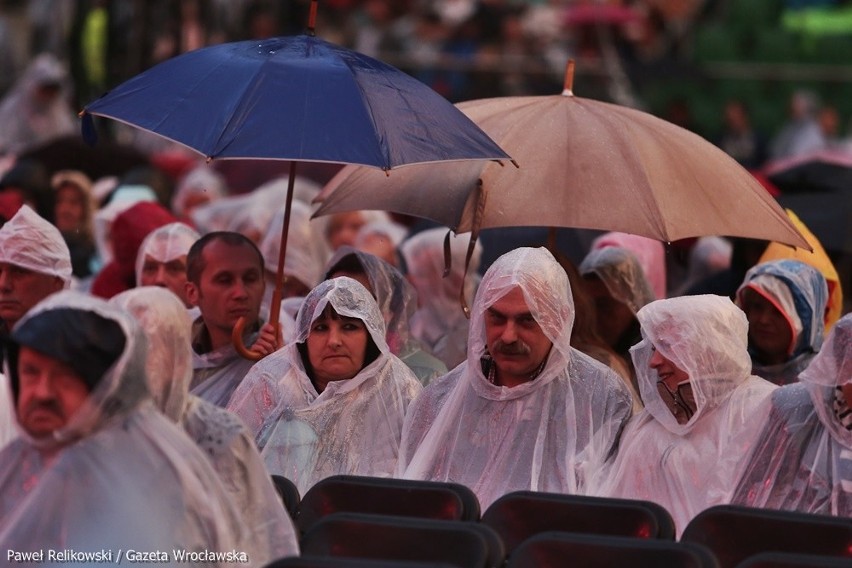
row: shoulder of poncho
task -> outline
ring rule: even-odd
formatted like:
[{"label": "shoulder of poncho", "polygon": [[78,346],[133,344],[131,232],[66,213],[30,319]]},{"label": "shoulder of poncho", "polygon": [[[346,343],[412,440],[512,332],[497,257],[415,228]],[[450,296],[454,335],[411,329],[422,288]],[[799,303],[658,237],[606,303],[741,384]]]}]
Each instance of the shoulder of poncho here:
[{"label": "shoulder of poncho", "polygon": [[196,403],[193,407],[191,413],[186,419],[189,421],[194,419],[201,423],[205,431],[215,431],[221,439],[225,441],[232,440],[244,434],[248,436],[248,430],[239,417],[232,412],[197,397],[193,397]]},{"label": "shoulder of poncho", "polygon": [[772,411],[776,417],[781,418],[788,424],[800,424],[815,412],[814,404],[809,391],[807,385],[803,383],[794,383],[789,385],[775,389],[771,396]]}]

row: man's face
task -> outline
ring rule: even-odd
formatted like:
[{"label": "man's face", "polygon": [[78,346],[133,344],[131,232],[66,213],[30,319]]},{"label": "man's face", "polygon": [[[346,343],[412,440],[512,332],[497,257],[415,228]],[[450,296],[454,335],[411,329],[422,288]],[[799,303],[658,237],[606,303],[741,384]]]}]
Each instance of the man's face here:
[{"label": "man's face", "polygon": [[511,387],[527,382],[546,358],[551,348],[552,344],[530,312],[520,288],[514,288],[485,310],[485,331],[488,350],[494,360],[497,370],[497,377],[501,385]]},{"label": "man's face", "polygon": [[629,328],[635,317],[628,306],[613,297],[603,281],[595,275],[588,275],[583,278],[587,290],[595,302],[596,310],[597,331],[603,340],[610,346],[616,346],[625,332]]},{"label": "man's face", "polygon": [[174,293],[188,306],[190,305],[187,297],[186,284],[187,280],[186,273],[186,254],[165,262],[161,262],[146,253],[141,272],[139,286],[157,286],[166,288]]},{"label": "man's face", "polygon": [[21,347],[18,363],[19,387],[16,409],[19,424],[33,438],[43,438],[64,427],[89,396],[89,390],[82,378],[67,365],[26,347]]},{"label": "man's face", "polygon": [[260,263],[256,253],[247,246],[242,245],[232,246],[218,239],[209,243],[203,251],[204,268],[200,276],[198,285],[188,281],[186,286],[187,294],[191,304],[199,307],[206,326],[211,333],[217,331],[229,334],[240,317],[246,318],[246,327],[253,325],[257,320],[265,285]]},{"label": "man's face", "polygon": [[749,323],[748,341],[758,353],[760,362],[767,364],[781,363],[787,360],[792,339],[792,330],[784,315],[765,297],[751,288],[747,288],[742,291],[741,304]]},{"label": "man's face", "polygon": [[37,272],[9,263],[0,263],[0,317],[10,328],[28,311],[39,302],[51,294],[61,290],[64,286],[63,280],[58,277]]}]

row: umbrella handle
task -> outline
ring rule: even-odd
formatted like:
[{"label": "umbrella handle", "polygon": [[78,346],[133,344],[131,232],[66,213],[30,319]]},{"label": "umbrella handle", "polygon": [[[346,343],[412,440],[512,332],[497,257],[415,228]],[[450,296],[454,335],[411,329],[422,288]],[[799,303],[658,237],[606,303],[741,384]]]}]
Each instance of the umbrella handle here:
[{"label": "umbrella handle", "polygon": [[[247,348],[243,341],[243,335],[246,323],[246,318],[241,316],[236,322],[232,331],[232,343],[237,353],[244,358],[253,361],[260,361],[264,356]],[[270,316],[269,323],[277,330],[279,323],[280,307],[282,296],[280,287],[276,287],[274,291],[270,307]]]}]

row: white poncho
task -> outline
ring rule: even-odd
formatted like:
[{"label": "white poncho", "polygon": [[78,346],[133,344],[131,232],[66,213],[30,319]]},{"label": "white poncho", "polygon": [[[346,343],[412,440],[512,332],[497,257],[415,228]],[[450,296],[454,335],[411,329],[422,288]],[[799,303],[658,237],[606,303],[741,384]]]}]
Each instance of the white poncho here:
[{"label": "white poncho", "polygon": [[799,383],[783,387],[773,392],[771,412],[734,497],[734,502],[742,505],[801,511],[808,513],[852,517],[852,413],[839,388],[852,382],[852,314],[848,314],[834,325],[824,345],[806,370],[799,375]]},{"label": "white poncho", "polygon": [[180,426],[208,457],[235,504],[248,533],[247,551],[258,566],[284,556],[298,555],[298,546],[292,522],[280,501],[251,434],[236,415],[188,393],[192,374],[189,317],[179,298],[166,289],[157,287],[142,287],[123,292],[109,301],[132,314],[141,325],[148,340],[148,352],[146,366],[148,384],[157,407],[169,418]]},{"label": "white poncho", "polygon": [[[409,410],[404,428],[399,473],[406,478],[457,482],[472,488],[484,509],[507,492],[523,490],[571,493],[582,493],[589,475],[593,475],[614,448],[620,430],[631,413],[631,398],[622,381],[612,370],[569,346],[575,311],[566,273],[546,249],[520,248],[501,256],[488,270],[480,284],[472,310],[466,361],[426,388]],[[486,353],[485,314],[489,307],[514,288],[520,287],[531,313],[553,345],[542,373],[533,381],[511,388],[491,384],[482,372],[481,359]]]},{"label": "white poncho", "polygon": [[[673,516],[678,532],[698,513],[708,507],[729,502],[743,456],[747,455],[768,412],[768,398],[776,386],[750,374],[751,363],[747,348],[747,322],[744,313],[728,299],[720,296],[706,295],[680,297],[652,302],[638,312],[644,339],[631,349],[645,409],[629,422],[622,436],[618,453],[607,475],[595,479],[591,492],[604,496],[649,500],[664,506]],[[655,350],[689,375],[692,397],[684,387],[679,391],[690,404],[692,415],[686,414],[680,424],[674,411],[680,411],[659,382],[657,371],[648,366]]]},{"label": "white poncho", "polygon": [[[246,540],[236,509],[209,462],[187,436],[152,405],[145,383],[145,339],[130,316],[100,300],[74,292],[58,292],[35,307],[16,325],[20,327],[48,310],[70,308],[93,312],[120,325],[125,337],[124,351],[91,392],[87,401],[52,437],[34,439],[23,433],[0,453],[0,546],[3,550],[32,551],[45,550],[105,551],[134,550],[243,551]],[[16,370],[10,376],[12,384],[16,384]],[[213,566],[233,565],[212,561]]]},{"label": "white poncho", "polygon": [[[384,321],[375,300],[361,284],[349,278],[341,277],[320,283],[306,298],[298,315],[296,340],[256,364],[236,391],[228,408],[238,414],[254,434],[270,472],[284,475],[294,481],[302,494],[320,479],[336,474],[391,476],[396,469],[403,419],[407,406],[422,389],[412,372],[395,356],[390,353],[385,337]],[[331,382],[319,394],[306,372],[298,346],[306,341],[313,321],[321,314],[328,304],[341,316],[357,318],[363,321],[380,355],[351,379]]]}]

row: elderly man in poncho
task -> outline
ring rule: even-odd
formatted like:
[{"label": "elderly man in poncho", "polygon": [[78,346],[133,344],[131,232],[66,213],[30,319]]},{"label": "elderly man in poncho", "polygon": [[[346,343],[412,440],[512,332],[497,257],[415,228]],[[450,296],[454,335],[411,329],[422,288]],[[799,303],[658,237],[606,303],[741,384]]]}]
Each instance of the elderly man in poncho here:
[{"label": "elderly man in poncho", "polygon": [[572,297],[565,271],[544,248],[519,248],[500,257],[484,274],[473,305],[466,361],[428,386],[410,408],[405,421],[398,474],[406,478],[457,482],[472,487],[484,509],[503,494],[520,490],[572,493],[583,493],[586,482],[614,450],[621,429],[631,413],[632,399],[623,382],[611,369],[569,346],[574,314]]}]

